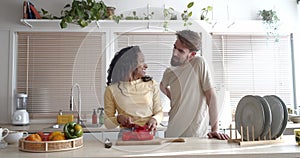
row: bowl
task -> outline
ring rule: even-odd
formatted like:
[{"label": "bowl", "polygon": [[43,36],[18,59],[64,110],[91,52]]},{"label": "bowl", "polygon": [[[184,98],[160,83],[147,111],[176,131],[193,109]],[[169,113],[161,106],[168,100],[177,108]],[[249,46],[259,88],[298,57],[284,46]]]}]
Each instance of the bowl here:
[{"label": "bowl", "polygon": [[293,123],[300,123],[300,116],[298,114],[297,116],[293,116],[290,118]]},{"label": "bowl", "polygon": [[18,143],[19,139],[24,138],[22,137],[26,137],[28,136],[28,132],[26,131],[9,131],[9,134],[3,139],[9,144],[11,144]]}]

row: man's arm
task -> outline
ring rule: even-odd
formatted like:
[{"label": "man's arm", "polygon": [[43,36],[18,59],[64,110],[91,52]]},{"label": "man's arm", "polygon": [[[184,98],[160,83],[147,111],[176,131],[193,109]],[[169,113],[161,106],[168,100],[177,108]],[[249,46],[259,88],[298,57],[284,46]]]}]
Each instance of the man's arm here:
[{"label": "man's arm", "polygon": [[162,84],[161,82],[160,85],[160,90],[170,99],[171,99],[170,90],[169,88],[165,88]]},{"label": "man's arm", "polygon": [[218,131],[218,113],[217,102],[216,93],[214,89],[215,88],[212,88],[210,89],[206,91],[205,90],[206,101],[208,105],[209,110],[209,114],[211,127],[211,131],[214,132]]},{"label": "man's arm", "polygon": [[210,132],[207,134],[209,138],[215,138],[223,140],[228,140],[229,138],[229,136],[227,134],[223,133],[219,133],[218,130],[218,119],[219,113],[217,103],[216,93],[214,89],[215,88],[212,88],[206,91],[205,92],[206,100],[208,105],[209,111],[210,120],[211,128],[211,132]]}]

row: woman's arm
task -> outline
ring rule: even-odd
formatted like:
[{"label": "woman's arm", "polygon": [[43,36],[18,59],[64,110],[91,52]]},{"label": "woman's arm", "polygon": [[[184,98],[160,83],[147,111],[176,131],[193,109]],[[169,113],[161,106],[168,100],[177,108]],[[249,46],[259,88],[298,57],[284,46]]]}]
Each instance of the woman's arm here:
[{"label": "woman's arm", "polygon": [[115,115],[116,111],[116,107],[112,93],[109,87],[106,87],[105,93],[104,96],[104,104],[105,118],[104,123],[106,127],[106,128],[110,129],[115,128],[119,126],[119,124]]},{"label": "woman's arm", "polygon": [[153,114],[152,119],[148,121],[148,127],[152,130],[156,129],[156,126],[162,121],[163,117],[163,110],[160,98],[159,89],[156,83],[154,84],[153,97]]}]

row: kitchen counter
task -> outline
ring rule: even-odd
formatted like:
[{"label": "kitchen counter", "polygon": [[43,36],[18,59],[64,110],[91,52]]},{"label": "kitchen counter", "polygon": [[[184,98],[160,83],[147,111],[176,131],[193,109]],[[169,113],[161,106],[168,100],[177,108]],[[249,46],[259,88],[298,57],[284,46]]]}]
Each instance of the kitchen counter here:
[{"label": "kitchen counter", "polygon": [[9,145],[5,149],[0,149],[0,153],[1,157],[13,157],[32,158],[39,157],[37,158],[46,157],[44,158],[53,157],[190,157],[224,157],[228,158],[237,157],[239,158],[244,157],[281,157],[298,157],[300,153],[300,147],[296,143],[293,135],[281,137],[284,141],[279,143],[267,145],[249,146],[248,147],[240,146],[235,143],[228,143],[224,140],[220,140],[203,138],[186,138],[186,142],[176,143],[170,143],[159,145],[143,145],[121,146],[116,146],[113,140],[113,145],[111,149],[104,148],[104,144],[98,138],[87,140],[84,139],[84,146],[78,149],[68,151],[64,151],[44,153],[35,153],[19,151],[17,144]]}]

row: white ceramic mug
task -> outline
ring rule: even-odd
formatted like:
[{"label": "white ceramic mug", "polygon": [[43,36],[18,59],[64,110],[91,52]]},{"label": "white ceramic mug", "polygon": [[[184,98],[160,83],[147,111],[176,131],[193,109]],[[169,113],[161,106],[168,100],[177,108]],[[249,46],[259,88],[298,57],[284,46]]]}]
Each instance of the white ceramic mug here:
[{"label": "white ceramic mug", "polygon": [[18,143],[19,139],[23,138],[28,136],[28,132],[26,131],[9,131],[9,132],[8,136],[3,139],[9,144],[11,144]]},{"label": "white ceramic mug", "polygon": [[[0,141],[1,141],[6,137],[8,136],[9,132],[10,131],[6,128],[0,128]],[[4,134],[4,132],[5,132],[5,133]]]}]

